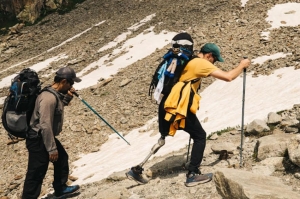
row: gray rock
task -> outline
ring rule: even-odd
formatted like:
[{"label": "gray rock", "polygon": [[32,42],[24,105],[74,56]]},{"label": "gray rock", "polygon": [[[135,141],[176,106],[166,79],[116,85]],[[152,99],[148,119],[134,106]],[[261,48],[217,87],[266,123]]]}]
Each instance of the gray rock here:
[{"label": "gray rock", "polygon": [[232,143],[228,142],[230,143],[224,142],[226,143],[222,142],[224,143],[218,143],[211,146],[211,149],[214,153],[219,154],[222,150],[226,150],[227,152],[232,154],[235,149],[236,151],[237,147],[238,146],[236,146]]},{"label": "gray rock", "polygon": [[257,155],[258,160],[263,160],[267,158],[274,157],[284,157],[286,150],[289,144],[290,140],[290,139],[294,136],[290,134],[273,134],[275,135],[270,135],[259,138],[259,139],[256,145],[257,150],[255,150],[257,154],[254,155]]},{"label": "gray rock", "polygon": [[260,162],[256,165],[252,167],[252,172],[257,174],[269,176],[273,174],[276,171],[284,171],[285,169],[283,165],[283,157],[275,157],[271,158],[267,158]]},{"label": "gray rock", "polygon": [[288,127],[284,128],[284,129],[286,133],[298,133],[299,131],[299,129],[294,127]]},{"label": "gray rock", "polygon": [[262,132],[270,131],[270,129],[267,125],[265,121],[257,119],[255,119],[255,120],[251,122],[251,123],[247,125],[246,132],[250,134],[257,135]]},{"label": "gray rock", "polygon": [[235,169],[227,169],[223,168],[225,169],[220,169],[215,173],[214,177],[214,181],[216,184],[217,189],[220,195],[225,199],[245,199],[250,198],[268,199],[272,198],[273,199],[285,199],[287,198],[292,199],[296,199],[300,198],[300,194],[293,192],[291,187],[283,184],[281,180],[278,178],[270,176],[265,176],[260,174],[256,174],[246,171],[239,170]]},{"label": "gray rock", "polygon": [[296,119],[284,119],[283,121],[282,119],[281,126],[286,127],[298,127],[299,121]]},{"label": "gray rock", "polygon": [[123,87],[130,83],[132,81],[129,79],[126,79],[122,80],[119,86],[122,87]]},{"label": "gray rock", "polygon": [[217,140],[219,136],[215,133],[216,134],[214,134],[208,139],[213,140]]},{"label": "gray rock", "polygon": [[279,124],[280,123],[282,119],[281,116],[276,113],[272,112],[268,114],[268,122],[266,123],[271,124]]},{"label": "gray rock", "polygon": [[300,135],[298,135],[292,138],[291,139],[289,143],[287,148],[288,150],[289,159],[295,164],[299,166],[300,168]]}]

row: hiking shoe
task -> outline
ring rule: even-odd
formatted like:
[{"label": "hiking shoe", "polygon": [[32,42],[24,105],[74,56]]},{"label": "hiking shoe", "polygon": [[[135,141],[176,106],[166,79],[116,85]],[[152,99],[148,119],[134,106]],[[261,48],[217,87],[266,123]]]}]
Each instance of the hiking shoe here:
[{"label": "hiking shoe", "polygon": [[139,167],[141,166],[135,166],[137,167],[132,167],[130,171],[126,173],[126,175],[128,179],[136,181],[139,184],[144,184],[148,183],[148,180],[144,178],[143,178],[142,174],[143,168]]},{"label": "hiking shoe", "polygon": [[187,180],[186,178],[185,186],[189,187],[196,186],[196,185],[205,183],[211,181],[212,179],[213,174],[211,173],[203,174],[199,174],[192,172],[191,173],[187,175]]},{"label": "hiking shoe", "polygon": [[61,199],[66,197],[67,196],[76,192],[80,188],[79,185],[75,185],[73,186],[63,186],[62,191],[57,193],[55,191],[55,195],[57,199]]}]

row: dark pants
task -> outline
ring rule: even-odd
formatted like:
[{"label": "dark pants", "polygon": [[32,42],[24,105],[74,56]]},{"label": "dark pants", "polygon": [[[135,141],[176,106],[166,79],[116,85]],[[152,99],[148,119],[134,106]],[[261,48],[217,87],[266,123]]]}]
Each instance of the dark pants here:
[{"label": "dark pants", "polygon": [[[28,150],[29,154],[28,163],[28,167],[26,177],[24,184],[22,199],[37,199],[40,194],[43,180],[46,174],[48,168],[49,160],[49,153],[47,152],[44,144],[42,138],[37,138],[33,139],[26,139],[26,146]],[[55,140],[58,152],[58,160],[53,163],[54,167],[54,178],[53,185],[55,192],[60,192],[63,185],[65,185],[68,179],[69,170],[68,159],[68,155],[63,147],[59,141],[55,137]]]},{"label": "dark pants", "polygon": [[[187,116],[185,122],[185,128],[179,130],[183,130],[190,134],[190,135],[193,140],[193,145],[191,153],[191,158],[188,170],[192,172],[200,173],[199,172],[199,168],[203,158],[203,154],[205,149],[206,143],[206,133],[202,127],[196,115],[188,111]],[[164,96],[159,106],[159,113],[158,117],[159,121],[159,130],[161,134],[165,136],[168,135],[171,123],[169,122],[164,119],[166,112],[164,109],[164,104],[166,100],[167,96]]]}]

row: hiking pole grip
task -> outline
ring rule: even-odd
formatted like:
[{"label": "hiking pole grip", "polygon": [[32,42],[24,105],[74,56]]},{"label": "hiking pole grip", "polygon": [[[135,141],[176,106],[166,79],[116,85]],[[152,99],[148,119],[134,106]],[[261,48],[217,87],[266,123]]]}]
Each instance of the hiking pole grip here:
[{"label": "hiking pole grip", "polygon": [[78,93],[74,91],[74,92],[71,93],[77,97],[79,97]]},{"label": "hiking pole grip", "polygon": [[[244,74],[244,76],[246,72],[246,68],[243,69]],[[248,57],[247,56],[243,56],[243,59],[247,59]]]}]

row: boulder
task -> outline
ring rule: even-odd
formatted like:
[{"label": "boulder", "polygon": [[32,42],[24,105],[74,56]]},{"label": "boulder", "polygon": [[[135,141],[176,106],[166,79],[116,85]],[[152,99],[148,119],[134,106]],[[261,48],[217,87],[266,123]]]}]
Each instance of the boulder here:
[{"label": "boulder", "polygon": [[271,158],[267,158],[264,160],[260,162],[256,165],[252,167],[252,172],[258,174],[266,175],[268,176],[272,175],[275,171],[284,171],[285,169],[283,163],[283,157],[273,157]]},{"label": "boulder", "polygon": [[220,152],[224,150],[229,151],[227,152],[233,154],[234,151],[237,150],[237,146],[232,143],[227,143],[227,142],[225,143],[221,143],[213,144],[211,147],[211,149],[214,153],[219,154],[220,154]]},{"label": "boulder", "polygon": [[298,127],[299,125],[299,121],[296,119],[285,119],[281,122],[281,126],[286,127]]},{"label": "boulder", "polygon": [[266,123],[271,124],[278,124],[282,121],[282,117],[276,113],[272,112],[271,111],[268,115],[268,122]]},{"label": "boulder", "polygon": [[255,147],[255,156],[256,156],[258,160],[263,160],[267,158],[274,157],[284,157],[284,155],[286,151],[291,138],[293,137],[293,134],[272,134],[274,135],[270,135],[259,138]]},{"label": "boulder", "polygon": [[214,175],[214,180],[218,192],[222,197],[224,199],[271,199],[285,199],[287,198],[292,199],[296,199],[300,198],[300,194],[292,191],[292,187],[286,185],[278,178],[272,176],[268,176],[252,173],[248,171],[239,170],[235,169],[222,168],[217,171]]},{"label": "boulder", "polygon": [[288,145],[288,151],[289,159],[295,164],[300,167],[300,135],[297,135],[291,139],[289,144]]},{"label": "boulder", "polygon": [[249,134],[257,135],[262,132],[266,132],[271,130],[270,129],[267,125],[265,121],[257,119],[255,119],[255,120],[251,122],[251,123],[247,125],[246,132]]}]

